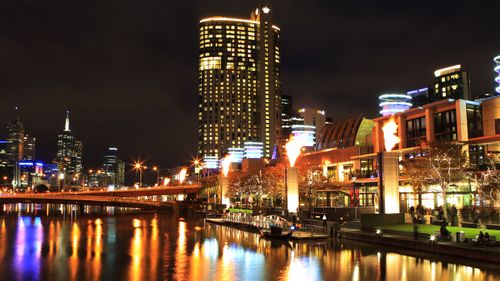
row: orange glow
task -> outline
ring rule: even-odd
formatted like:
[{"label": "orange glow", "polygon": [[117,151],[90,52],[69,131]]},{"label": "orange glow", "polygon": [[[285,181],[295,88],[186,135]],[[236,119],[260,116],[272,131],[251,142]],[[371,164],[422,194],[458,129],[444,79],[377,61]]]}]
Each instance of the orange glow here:
[{"label": "orange glow", "polygon": [[179,173],[179,179],[180,183],[183,183],[185,181],[187,173],[187,168],[182,168],[180,172]]},{"label": "orange glow", "polygon": [[171,179],[167,177],[165,177],[163,182],[163,186],[166,186],[170,183]]},{"label": "orange glow", "polygon": [[291,138],[290,139],[285,146],[287,153],[288,158],[290,163],[290,167],[294,167],[295,163],[297,159],[300,155],[301,149],[304,145],[305,142],[303,138],[299,137],[294,137],[293,135],[289,137]]},{"label": "orange glow", "polygon": [[398,124],[395,122],[394,117],[392,117],[383,125],[382,129],[384,136],[384,143],[386,151],[390,151],[400,142],[400,138],[397,135]]},{"label": "orange glow", "polygon": [[225,178],[226,176],[227,178],[229,171],[232,158],[230,155],[226,155],[223,159],[221,164],[222,166],[222,172]]}]

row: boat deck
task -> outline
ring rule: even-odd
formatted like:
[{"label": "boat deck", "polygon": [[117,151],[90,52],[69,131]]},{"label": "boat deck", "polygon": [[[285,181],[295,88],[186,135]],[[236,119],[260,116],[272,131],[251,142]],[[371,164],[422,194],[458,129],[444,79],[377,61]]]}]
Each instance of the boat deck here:
[{"label": "boat deck", "polygon": [[[306,231],[294,231],[289,239],[292,240],[309,240],[326,239],[330,236],[324,233],[314,233]],[[228,222],[223,219],[219,218],[206,218],[205,221],[209,223],[230,227],[236,228],[245,231],[251,232],[255,232],[250,229],[244,225],[243,224]]]}]

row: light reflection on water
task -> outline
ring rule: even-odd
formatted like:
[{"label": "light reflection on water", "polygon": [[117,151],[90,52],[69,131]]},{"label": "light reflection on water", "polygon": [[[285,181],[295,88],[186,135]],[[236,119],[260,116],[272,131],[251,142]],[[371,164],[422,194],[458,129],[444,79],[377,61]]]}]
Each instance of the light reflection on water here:
[{"label": "light reflection on water", "polygon": [[272,242],[261,239],[258,235],[229,228],[204,224],[202,220],[190,218],[181,220],[168,213],[118,214],[111,216],[93,214],[82,216],[46,216],[44,211],[42,216],[21,216],[17,213],[0,216],[0,262],[2,266],[0,280],[202,280],[406,280],[494,280],[500,278],[500,273],[471,266],[467,266],[384,251],[373,246],[346,241],[321,243],[296,243]]}]

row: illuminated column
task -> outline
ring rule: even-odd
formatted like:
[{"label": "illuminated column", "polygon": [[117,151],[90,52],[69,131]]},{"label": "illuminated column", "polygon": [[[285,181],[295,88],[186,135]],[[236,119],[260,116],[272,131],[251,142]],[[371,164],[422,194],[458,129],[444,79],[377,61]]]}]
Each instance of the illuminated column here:
[{"label": "illuminated column", "polygon": [[378,196],[379,200],[379,214],[393,214],[400,213],[399,178],[399,165],[398,152],[396,151],[384,152],[378,153],[379,181],[379,192]]},{"label": "illuminated column", "polygon": [[298,209],[299,205],[299,172],[297,167],[288,167],[287,170],[287,176],[286,180],[287,188],[287,208],[290,213],[296,213]]},{"label": "illuminated column", "polygon": [[222,205],[226,205],[226,207],[227,209],[230,205],[230,198],[226,196],[228,187],[229,185],[229,178],[226,176],[222,176],[221,179],[221,201]]}]

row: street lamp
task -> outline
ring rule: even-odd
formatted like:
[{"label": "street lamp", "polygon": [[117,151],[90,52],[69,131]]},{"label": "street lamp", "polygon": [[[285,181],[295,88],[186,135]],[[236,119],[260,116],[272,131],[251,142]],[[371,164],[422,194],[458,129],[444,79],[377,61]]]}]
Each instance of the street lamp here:
[{"label": "street lamp", "polygon": [[152,170],[156,172],[157,177],[156,178],[156,185],[159,185],[159,168],[157,166],[153,166]]},{"label": "street lamp", "polygon": [[143,187],[142,186],[142,170],[147,168],[147,166],[143,166],[142,163],[136,162],[134,165],[134,169],[137,170],[139,170],[139,177],[140,175],[139,184],[139,188]]}]

